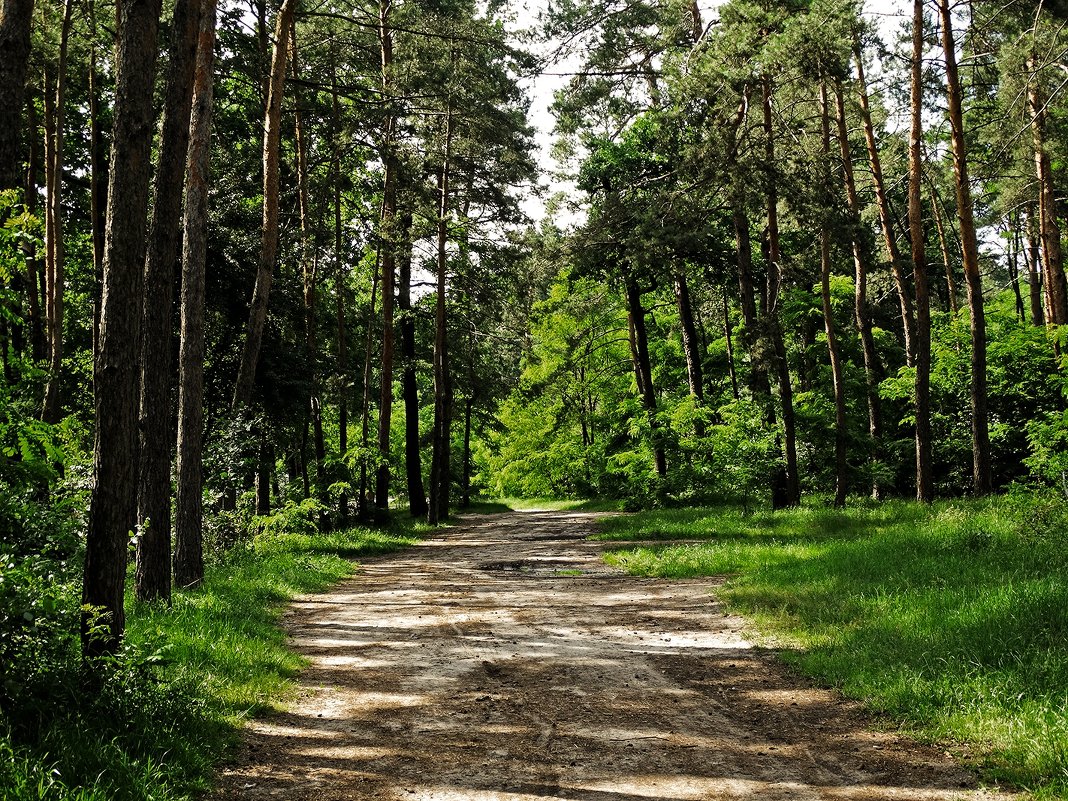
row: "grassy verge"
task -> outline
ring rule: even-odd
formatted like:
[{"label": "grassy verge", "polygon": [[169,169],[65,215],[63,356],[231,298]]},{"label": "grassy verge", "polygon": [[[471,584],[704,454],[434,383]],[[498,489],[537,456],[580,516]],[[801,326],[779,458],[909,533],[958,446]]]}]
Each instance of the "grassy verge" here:
[{"label": "grassy verge", "polygon": [[608,560],[636,574],[669,577],[730,574],[722,595],[727,602],[755,619],[758,628],[784,646],[784,656],[803,671],[866,702],[872,710],[902,723],[920,738],[957,741],[986,777],[1031,789],[1039,798],[1068,798],[1068,529],[1063,504],[1035,499],[1005,498],[986,501],[944,502],[928,508],[909,503],[861,504],[845,511],[813,506],[791,511],[744,516],[734,509],[664,510],[604,520],[604,540],[663,540],[610,552]]},{"label": "grassy verge", "polygon": [[203,586],[195,591],[176,594],[172,606],[129,606],[127,644],[101,684],[87,693],[79,678],[75,634],[59,645],[38,675],[25,677],[24,704],[0,719],[0,800],[57,799],[82,801],[159,800],[185,799],[208,786],[212,771],[244,719],[274,706],[288,691],[302,661],[287,648],[278,621],[286,602],[297,594],[316,591],[357,571],[352,558],[396,550],[416,542],[419,532],[411,525],[387,531],[359,528],[328,534],[272,534],[234,552],[209,569]]}]

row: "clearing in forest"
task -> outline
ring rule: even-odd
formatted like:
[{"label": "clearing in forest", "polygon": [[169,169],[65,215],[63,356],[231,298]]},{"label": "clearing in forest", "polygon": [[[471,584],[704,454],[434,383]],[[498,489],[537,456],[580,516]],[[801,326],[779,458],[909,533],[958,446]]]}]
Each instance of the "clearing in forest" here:
[{"label": "clearing in forest", "polygon": [[599,557],[607,544],[588,540],[595,515],[568,512],[473,516],[404,553],[367,560],[360,575],[328,592],[299,599],[285,621],[295,646],[311,663],[288,710],[251,723],[238,750],[220,774],[216,799],[403,799],[407,801],[531,801],[554,798],[596,801],[719,799],[993,799],[1007,796],[983,790],[941,750],[873,729],[856,705],[807,683],[743,636],[744,619],[726,613],[714,596],[715,580],[672,581],[629,577],[606,566]]}]

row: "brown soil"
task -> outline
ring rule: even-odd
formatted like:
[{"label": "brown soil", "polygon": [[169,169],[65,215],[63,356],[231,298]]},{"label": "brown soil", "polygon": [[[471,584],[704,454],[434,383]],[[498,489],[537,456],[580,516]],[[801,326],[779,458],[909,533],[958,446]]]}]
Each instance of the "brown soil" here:
[{"label": "brown soil", "polygon": [[673,581],[633,578],[608,568],[599,557],[607,544],[585,540],[595,525],[591,514],[538,512],[473,517],[404,553],[365,561],[360,575],[326,593],[299,599],[285,620],[295,648],[309,659],[298,696],[286,711],[252,722],[232,762],[222,770],[215,799],[518,801],[558,798],[591,801],[722,799],[991,799],[1008,797],[976,789],[975,779],[942,751],[872,728],[856,705],[799,678],[745,637],[745,620],[726,612],[715,597],[716,579]]}]

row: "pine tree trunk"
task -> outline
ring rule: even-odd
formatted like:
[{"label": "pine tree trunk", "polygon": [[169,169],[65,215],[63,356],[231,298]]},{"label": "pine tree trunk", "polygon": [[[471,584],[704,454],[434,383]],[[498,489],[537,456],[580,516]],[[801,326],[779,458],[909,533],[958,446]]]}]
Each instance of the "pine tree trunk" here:
[{"label": "pine tree trunk", "polygon": [[732,395],[735,400],[739,400],[740,396],[735,361],[733,341],[733,329],[731,321],[726,291],[725,286],[722,297],[723,315],[723,323],[726,346],[726,352],[728,363],[728,370],[732,391]]},{"label": "pine tree trunk", "polygon": [[357,514],[360,519],[367,518],[367,465],[366,454],[369,441],[371,377],[372,367],[372,347],[378,285],[378,274],[380,258],[376,258],[372,280],[371,295],[367,318],[365,344],[364,365],[362,381],[361,420],[361,445],[364,456],[361,456],[359,490],[357,502]]},{"label": "pine tree trunk", "polygon": [[[834,506],[841,509],[845,506],[848,489],[848,469],[846,457],[847,433],[847,413],[842,358],[840,353],[834,321],[830,287],[831,263],[831,233],[832,221],[829,213],[820,230],[821,295],[828,351],[832,372],[832,379],[835,410],[835,470],[836,482]],[[831,149],[830,138],[830,110],[826,78],[820,85],[822,150],[829,170]],[[830,211],[830,198],[831,177],[828,173],[826,177],[828,212]]]},{"label": "pine tree trunk", "polygon": [[655,390],[652,380],[645,312],[641,299],[641,292],[635,280],[628,277],[626,281],[626,290],[627,306],[634,336],[635,369],[641,378],[639,392],[649,421],[651,441],[654,457],[653,465],[659,480],[665,479],[667,474],[666,454],[663,445],[659,423],[657,419],[657,404]]},{"label": "pine tree trunk", "polygon": [[[860,204],[855,183],[842,88],[840,82],[835,83],[836,112],[839,146],[850,221],[850,234],[854,267],[854,298],[855,318],[863,355],[870,436],[872,445],[870,462],[875,465],[880,457],[882,434],[882,420],[879,387],[883,371],[874,343],[871,312],[868,303],[867,283],[869,273],[865,251],[860,235]],[[872,479],[871,496],[877,500],[881,498],[882,492],[878,479]]]},{"label": "pine tree trunk", "polygon": [[[394,111],[389,110],[385,124],[381,155],[384,167],[383,198],[379,236],[382,241],[382,346],[381,357],[378,440],[379,460],[375,484],[375,500],[377,508],[386,509],[389,504],[392,409],[393,396],[394,318],[397,234],[396,230],[398,158],[395,152],[396,118]],[[389,16],[393,0],[381,0],[379,15],[379,29],[382,95],[386,103],[392,103],[393,36]]]},{"label": "pine tree trunk", "polygon": [[945,271],[948,306],[951,313],[955,315],[959,309],[957,298],[957,289],[952,261],[944,219],[940,210],[939,198],[932,187],[931,200]]},{"label": "pine tree trunk", "polygon": [[21,116],[24,105],[25,89],[31,46],[31,33],[33,17],[33,0],[0,0],[0,190],[19,188],[22,183],[21,169],[22,153],[20,144]]},{"label": "pine tree trunk", "polygon": [[203,0],[199,22],[186,176],[180,303],[180,324],[176,509],[175,513],[174,580],[177,588],[189,588],[201,585],[204,575],[202,535],[203,521],[203,428],[205,339],[204,322],[207,237],[208,175],[210,157],[216,11],[216,0]]},{"label": "pine tree trunk", "polygon": [[[347,279],[342,252],[341,182],[341,143],[340,138],[341,122],[335,64],[331,74],[332,91],[333,177],[334,249],[336,280],[337,360],[339,418],[339,452],[343,463],[347,462],[348,442],[348,355],[346,335],[345,298]],[[343,490],[338,497],[338,514],[341,527],[347,526],[349,515],[349,495]]]},{"label": "pine tree trunk", "polygon": [[58,63],[55,79],[54,104],[48,102],[51,93],[46,79],[46,133],[50,128],[51,134],[46,141],[46,182],[47,186],[46,215],[46,315],[48,338],[49,367],[41,418],[48,423],[59,423],[62,402],[61,391],[64,329],[65,279],[65,250],[62,203],[65,112],[66,69],[69,37],[72,19],[73,0],[65,0],[61,30]]},{"label": "pine tree trunk", "polygon": [[[769,175],[767,189],[767,252],[768,258],[767,305],[765,311],[765,328],[771,339],[778,383],[783,426],[786,481],[785,505],[791,507],[800,504],[800,485],[798,472],[796,446],[796,430],[791,379],[778,308],[783,283],[782,262],[778,225],[777,208],[778,201],[775,177],[773,173]],[[769,75],[763,77],[762,93],[765,139],[765,168],[773,171],[775,163],[775,144],[772,114],[772,83]]]},{"label": "pine tree trunk", "polygon": [[978,247],[968,170],[967,148],[964,128],[962,90],[957,64],[951,12],[948,0],[937,0],[942,28],[947,84],[947,96],[957,200],[957,212],[960,228],[963,267],[966,281],[971,328],[971,375],[970,396],[972,420],[973,492],[979,497],[992,492],[992,474],[990,454],[986,364],[987,360],[986,325]]},{"label": "pine tree trunk", "polygon": [[905,269],[894,233],[894,226],[872,122],[861,48],[859,38],[854,38],[854,51],[862,124],[865,136],[884,244],[895,282],[900,306],[907,365],[913,366],[915,359],[915,328],[917,323],[912,299],[909,294]]},{"label": "pine tree trunk", "polygon": [[[1037,79],[1033,77],[1028,84],[1027,96],[1031,125],[1035,164],[1039,190],[1038,205],[1039,233],[1042,245],[1042,255],[1045,289],[1048,300],[1047,322],[1056,325],[1068,323],[1068,288],[1065,277],[1059,227],[1057,220],[1056,203],[1050,155],[1046,145],[1046,124],[1045,99],[1037,84]],[[1028,59],[1028,66],[1032,73],[1035,69],[1035,58]]]},{"label": "pine tree trunk", "polygon": [[448,518],[451,483],[451,452],[452,389],[448,351],[447,286],[447,228],[453,128],[451,98],[445,120],[445,137],[444,156],[438,182],[439,198],[437,228],[437,264],[434,360],[434,422],[428,523],[435,526],[443,522]]},{"label": "pine tree trunk", "polygon": [[87,660],[115,652],[122,641],[125,621],[123,605],[128,538],[136,523],[139,377],[138,350],[153,127],[152,106],[160,0],[139,1],[117,0],[116,84],[104,262],[104,279],[99,352],[94,365],[95,399],[94,483],[91,496],[85,556],[81,632],[83,654]]},{"label": "pine tree trunk", "polygon": [[1015,213],[1009,215],[1008,220],[1010,239],[1010,255],[1008,261],[1010,280],[1016,302],[1017,315],[1021,323],[1025,323],[1027,319],[1020,281],[1020,255],[1022,251],[1022,242],[1020,234],[1021,215],[1018,209]]},{"label": "pine tree trunk", "polygon": [[1027,221],[1028,256],[1025,260],[1027,266],[1031,315],[1032,325],[1041,326],[1045,324],[1045,314],[1043,304],[1042,260],[1039,232],[1033,203],[1028,207]]},{"label": "pine tree trunk", "polygon": [[400,311],[400,326],[402,355],[402,390],[405,412],[405,463],[410,515],[418,519],[427,515],[427,498],[423,482],[420,440],[420,411],[416,370],[416,354],[415,323],[411,303],[411,277],[412,249],[411,236],[412,216],[410,212],[405,212],[400,223],[402,249],[398,257],[398,307]]},{"label": "pine tree trunk", "polygon": [[[40,299],[40,289],[43,283],[38,248],[33,240],[24,243],[24,259],[27,280],[25,287],[27,296],[30,354],[34,363],[38,364],[45,358],[45,340],[42,319],[42,305]],[[40,172],[40,148],[38,144],[38,131],[35,102],[32,97],[27,104],[27,128],[29,132],[29,160],[25,178],[25,202],[28,213],[37,216],[38,183],[38,176]]]},{"label": "pine tree trunk", "polygon": [[918,501],[928,503],[934,499],[932,467],[932,441],[930,411],[930,374],[931,366],[930,311],[922,211],[922,183],[923,179],[922,146],[923,126],[922,114],[923,4],[923,0],[913,0],[913,44],[910,87],[911,103],[911,125],[909,143],[909,221],[915,289],[916,325],[914,344],[916,374],[914,396],[915,422],[916,496]]},{"label": "pine tree trunk", "polygon": [[[470,505],[471,475],[472,470],[471,447],[471,426],[473,399],[469,397],[465,400],[464,420],[463,456],[462,463],[462,492],[460,504],[460,508],[467,509]],[[585,426],[583,421],[584,431]]]},{"label": "pine tree trunk", "polygon": [[190,115],[200,13],[200,0],[177,0],[174,10],[161,140],[156,168],[145,270],[145,297],[141,327],[141,373],[138,511],[139,535],[136,552],[135,593],[140,602],[171,598],[171,380],[173,321],[174,269],[181,228],[183,185],[190,134]]},{"label": "pine tree trunk", "polygon": [[90,34],[89,96],[90,150],[90,210],[92,233],[94,274],[95,278],[92,294],[93,310],[92,351],[95,359],[99,346],[99,336],[105,231],[107,198],[108,168],[103,143],[103,130],[99,105],[100,81],[97,47],[97,29],[94,4],[88,3]]},{"label": "pine tree trunk", "polygon": [[[680,270],[674,276],[674,287],[677,306],[679,314],[683,349],[687,366],[687,374],[690,393],[699,406],[703,403],[704,397],[702,361],[698,336],[695,324],[689,289],[685,273]],[[698,418],[695,422],[695,433],[699,438],[704,436],[704,423]]]},{"label": "pine tree trunk", "polygon": [[296,0],[284,0],[277,16],[270,73],[263,148],[263,213],[260,260],[250,305],[249,322],[234,392],[233,409],[241,409],[251,402],[262,339],[279,240],[279,172],[281,129],[281,109],[288,48],[287,44],[296,6]]}]

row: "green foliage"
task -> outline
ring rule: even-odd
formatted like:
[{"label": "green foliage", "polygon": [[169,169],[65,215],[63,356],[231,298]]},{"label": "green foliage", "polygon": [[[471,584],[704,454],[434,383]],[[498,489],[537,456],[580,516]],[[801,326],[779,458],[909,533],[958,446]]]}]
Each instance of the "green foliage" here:
[{"label": "green foliage", "polygon": [[[904,503],[859,504],[846,512],[815,505],[787,512],[744,515],[733,509],[688,509],[606,519],[602,524],[607,540],[662,539],[665,545],[615,551],[607,558],[636,574],[661,576],[732,575],[722,596],[785,646],[784,656],[809,673],[903,722],[922,736],[966,742],[972,759],[989,775],[1060,797],[1068,791],[1068,755],[1063,746],[1068,730],[1068,711],[1063,690],[1068,680],[1068,554],[1065,531],[1068,509],[1063,499],[1018,494],[985,502],[942,502],[930,507]],[[670,539],[706,539],[706,543],[671,545]]]},{"label": "green foliage", "polygon": [[[273,707],[288,691],[301,662],[289,649],[277,623],[285,603],[296,594],[315,591],[356,571],[352,559],[414,544],[419,532],[413,527],[379,531],[360,527],[323,535],[313,529],[287,530],[277,523],[248,546],[209,566],[203,587],[176,595],[171,606],[133,606],[125,647],[91,681],[81,667],[77,631],[80,608],[77,572],[33,574],[34,564],[5,562],[0,573],[0,607],[8,616],[17,609],[7,591],[16,577],[27,604],[25,624],[32,627],[12,646],[9,636],[0,637],[6,679],[0,693],[0,795],[7,801],[118,801],[187,799],[206,789],[215,766],[244,718]],[[287,520],[301,513],[288,510]]]}]

